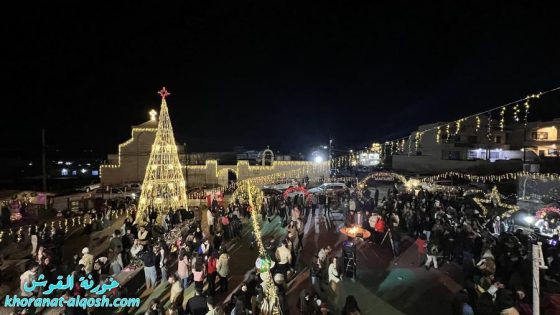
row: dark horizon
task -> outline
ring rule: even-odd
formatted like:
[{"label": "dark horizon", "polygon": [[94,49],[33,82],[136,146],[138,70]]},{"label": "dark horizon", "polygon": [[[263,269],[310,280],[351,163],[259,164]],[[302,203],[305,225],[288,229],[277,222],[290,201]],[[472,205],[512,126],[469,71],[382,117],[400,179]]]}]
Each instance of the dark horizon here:
[{"label": "dark horizon", "polygon": [[[149,109],[159,107],[158,89],[165,85],[171,93],[168,102],[176,140],[187,143],[190,152],[228,151],[238,144],[252,150],[270,146],[273,150],[301,152],[334,138],[336,146],[359,148],[370,143],[404,136],[422,124],[453,120],[549,89],[560,85],[560,48],[555,34],[558,13],[544,4],[468,5],[447,2],[439,6],[394,7],[389,4],[374,4],[362,7],[348,4],[299,4],[295,6],[273,3],[226,3],[212,8],[201,3],[160,6],[112,4],[109,10],[103,6],[57,7],[43,3],[7,17],[11,32],[6,40],[10,47],[7,67],[10,80],[6,103],[10,117],[2,124],[3,150],[40,152],[41,127],[46,127],[49,145],[73,151],[91,149],[103,156],[117,151],[117,145],[130,137],[130,126],[147,121]],[[560,118],[560,93],[555,93],[532,105],[530,120]]]}]

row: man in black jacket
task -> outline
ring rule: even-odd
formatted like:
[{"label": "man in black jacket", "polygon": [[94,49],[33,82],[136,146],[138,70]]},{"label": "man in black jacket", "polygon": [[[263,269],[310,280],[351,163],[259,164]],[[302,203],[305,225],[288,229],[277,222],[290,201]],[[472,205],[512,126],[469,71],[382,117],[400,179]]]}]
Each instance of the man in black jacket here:
[{"label": "man in black jacket", "polygon": [[144,265],[145,278],[146,284],[146,289],[154,288],[156,284],[157,279],[156,262],[156,256],[152,250],[152,249],[149,245],[143,252],[139,253],[139,258],[143,261]]},{"label": "man in black jacket", "polygon": [[206,297],[203,296],[201,291],[197,288],[195,292],[195,296],[189,299],[186,306],[186,310],[187,314],[192,315],[204,315],[208,312],[207,301]]}]

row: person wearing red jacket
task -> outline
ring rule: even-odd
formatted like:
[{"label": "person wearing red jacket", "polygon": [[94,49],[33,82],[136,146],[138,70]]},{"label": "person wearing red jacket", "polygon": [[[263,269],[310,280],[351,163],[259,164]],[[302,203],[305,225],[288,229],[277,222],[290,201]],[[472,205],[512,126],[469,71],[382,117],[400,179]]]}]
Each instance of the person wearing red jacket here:
[{"label": "person wearing red jacket", "polygon": [[213,251],[207,261],[207,274],[208,290],[208,294],[212,297],[215,293],[215,283],[217,272],[217,256],[218,256],[216,251]]}]

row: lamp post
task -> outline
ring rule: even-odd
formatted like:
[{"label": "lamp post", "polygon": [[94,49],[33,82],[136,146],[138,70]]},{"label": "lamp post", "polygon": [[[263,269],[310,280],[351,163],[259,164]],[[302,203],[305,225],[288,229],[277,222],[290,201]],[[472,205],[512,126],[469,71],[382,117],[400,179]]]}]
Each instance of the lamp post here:
[{"label": "lamp post", "polygon": [[47,182],[46,161],[46,142],[45,127],[40,130],[42,131],[41,135],[42,143],[42,184],[43,192],[47,193]]},{"label": "lamp post", "polygon": [[188,199],[188,161],[187,146],[185,142],[183,148],[183,149],[185,157],[185,190],[187,193],[187,201]]},{"label": "lamp post", "polygon": [[332,167],[332,147],[333,139],[329,139],[328,155],[329,163],[329,174],[331,173]]}]

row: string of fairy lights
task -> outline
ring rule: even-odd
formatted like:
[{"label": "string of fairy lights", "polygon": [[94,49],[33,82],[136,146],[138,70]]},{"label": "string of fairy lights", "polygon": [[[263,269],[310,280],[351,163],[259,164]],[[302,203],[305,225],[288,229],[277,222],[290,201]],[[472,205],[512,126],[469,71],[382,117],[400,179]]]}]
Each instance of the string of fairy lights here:
[{"label": "string of fairy lights", "polygon": [[499,182],[511,180],[515,180],[522,177],[527,177],[534,180],[548,181],[555,180],[560,180],[560,174],[554,173],[541,173],[519,172],[513,172],[496,175],[476,175],[450,171],[444,173],[416,179],[417,178],[410,178],[408,179],[403,175],[393,172],[375,172],[368,175],[358,182],[358,186],[363,188],[369,179],[380,177],[384,177],[384,179],[397,179],[406,185],[412,181],[419,183],[425,182],[426,183],[434,183],[440,180],[454,178],[466,180],[473,182],[483,183],[488,182]]},{"label": "string of fairy lights", "polygon": [[[383,146],[393,148],[395,144],[408,140],[409,144],[407,153],[402,146],[397,153],[404,154],[404,153],[411,154],[413,148],[418,149],[421,145],[422,138],[427,132],[434,131],[436,143],[441,143],[444,138],[446,142],[460,133],[465,123],[471,120],[475,127],[475,132],[478,133],[481,129],[483,121],[481,117],[485,117],[486,123],[486,137],[491,140],[495,122],[500,131],[503,131],[507,123],[508,112],[512,112],[510,122],[518,123],[522,121],[526,125],[528,121],[529,113],[532,101],[541,98],[541,96],[560,90],[560,86],[547,91],[529,95],[524,98],[480,112],[460,118],[454,121],[436,125],[427,129],[416,131],[411,135],[388,141]],[[493,117],[496,112],[499,118]],[[411,144],[414,140],[414,145]]]},{"label": "string of fairy lights", "polygon": [[133,210],[134,209],[129,208],[125,209],[113,209],[108,211],[106,215],[99,217],[91,216],[77,216],[69,218],[57,218],[51,221],[40,224],[32,224],[9,229],[0,232],[0,244],[4,241],[11,239],[19,243],[23,240],[25,231],[30,236],[32,229],[39,231],[41,227],[50,227],[50,232],[53,236],[57,229],[63,230],[66,233],[79,228],[84,227],[89,224],[100,223],[112,220],[116,220],[123,216],[130,216]]},{"label": "string of fairy lights", "polygon": [[[428,132],[432,132],[436,143],[448,142],[458,135],[462,132],[467,124],[473,128],[476,135],[483,131],[487,141],[493,142],[493,131],[496,130],[503,132],[510,123],[516,124],[521,123],[525,126],[527,125],[532,104],[535,101],[546,95],[560,90],[560,86],[543,92],[532,94],[525,97],[487,110],[472,114],[449,122],[438,124],[426,129],[414,131],[409,135],[388,141],[380,145],[382,146],[381,155],[407,154],[408,155],[416,154],[422,146],[422,140]],[[332,159],[331,162],[332,167],[337,167],[350,166],[355,159],[354,153],[349,153]]]},{"label": "string of fairy lights", "polygon": [[555,180],[560,180],[560,174],[552,173],[540,173],[518,172],[513,172],[497,175],[478,175],[462,173],[458,172],[451,171],[447,172],[422,178],[421,181],[424,182],[432,183],[436,181],[444,179],[455,178],[467,180],[473,182],[499,182],[509,180],[515,180],[521,177],[528,177],[532,179],[536,179],[544,181]]}]

